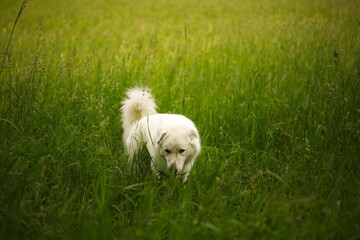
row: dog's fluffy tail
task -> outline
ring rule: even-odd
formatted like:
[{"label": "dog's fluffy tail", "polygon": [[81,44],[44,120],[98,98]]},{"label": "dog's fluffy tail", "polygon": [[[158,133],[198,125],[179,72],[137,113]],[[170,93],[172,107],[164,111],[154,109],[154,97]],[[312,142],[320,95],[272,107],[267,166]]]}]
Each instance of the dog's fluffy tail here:
[{"label": "dog's fluffy tail", "polygon": [[131,125],[135,122],[146,116],[149,116],[157,113],[156,110],[157,107],[154,100],[148,89],[140,88],[136,87],[136,88],[129,89],[126,93],[127,98],[122,102],[122,109],[121,107],[122,115],[122,125],[124,131],[123,138],[125,142],[131,130]]}]

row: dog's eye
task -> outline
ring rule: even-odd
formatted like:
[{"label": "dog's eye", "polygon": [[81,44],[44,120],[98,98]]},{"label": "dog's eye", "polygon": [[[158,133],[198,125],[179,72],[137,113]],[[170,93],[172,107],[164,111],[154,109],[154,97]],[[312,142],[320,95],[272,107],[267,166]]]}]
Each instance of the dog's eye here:
[{"label": "dog's eye", "polygon": [[169,149],[165,149],[165,152],[169,154],[171,151]]},{"label": "dog's eye", "polygon": [[182,149],[180,149],[178,152],[181,154],[182,153],[186,150]]}]

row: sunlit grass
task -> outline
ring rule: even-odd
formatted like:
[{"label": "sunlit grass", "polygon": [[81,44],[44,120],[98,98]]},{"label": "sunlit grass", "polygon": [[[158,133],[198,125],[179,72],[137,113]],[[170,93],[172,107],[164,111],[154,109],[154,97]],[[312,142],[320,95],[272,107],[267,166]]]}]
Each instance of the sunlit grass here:
[{"label": "sunlit grass", "polygon": [[[134,1],[30,1],[19,18],[0,76],[0,188],[0,235],[2,239],[51,238],[76,239],[275,239],[354,239],[359,238],[360,199],[359,192],[359,91],[360,41],[358,12],[360,7],[356,1],[299,1]],[[121,139],[120,103],[126,89],[135,85],[145,85],[151,88],[160,111],[185,114],[195,122],[201,135],[202,151],[185,187],[172,176],[159,184],[154,175],[129,171]],[[5,51],[14,22],[22,1],[4,1],[0,10],[0,47]],[[146,152],[140,158],[147,159]]]}]

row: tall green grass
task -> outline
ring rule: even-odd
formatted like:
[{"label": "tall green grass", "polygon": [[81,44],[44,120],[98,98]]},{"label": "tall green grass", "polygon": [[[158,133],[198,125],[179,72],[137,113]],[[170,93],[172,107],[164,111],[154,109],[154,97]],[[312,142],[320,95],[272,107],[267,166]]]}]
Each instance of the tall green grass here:
[{"label": "tall green grass", "polygon": [[[8,49],[7,44],[22,1],[2,1],[0,29],[0,46],[6,53],[0,80],[0,239],[277,239],[360,239],[359,145],[360,34],[359,18],[360,4],[356,1],[307,0],[291,1],[280,0],[182,1],[29,1],[18,21]],[[144,175],[129,170],[121,139],[122,132],[119,108],[126,88],[141,84],[152,88],[160,111],[184,114],[195,121],[201,135],[202,153],[195,165],[185,186],[172,177],[158,184],[153,174]],[[147,161],[145,152],[141,158]]]}]

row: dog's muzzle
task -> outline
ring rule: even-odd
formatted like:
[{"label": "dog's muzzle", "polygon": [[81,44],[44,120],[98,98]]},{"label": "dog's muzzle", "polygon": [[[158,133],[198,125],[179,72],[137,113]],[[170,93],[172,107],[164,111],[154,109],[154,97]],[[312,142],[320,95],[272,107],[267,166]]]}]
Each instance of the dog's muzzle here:
[{"label": "dog's muzzle", "polygon": [[169,168],[170,173],[171,172],[173,172],[177,175],[178,170],[176,168],[175,164],[173,165]]}]

